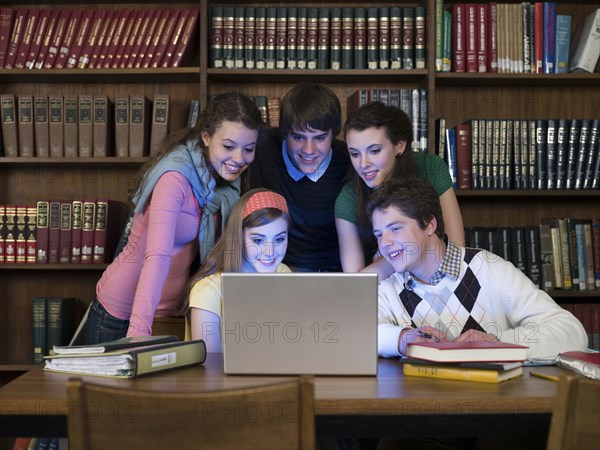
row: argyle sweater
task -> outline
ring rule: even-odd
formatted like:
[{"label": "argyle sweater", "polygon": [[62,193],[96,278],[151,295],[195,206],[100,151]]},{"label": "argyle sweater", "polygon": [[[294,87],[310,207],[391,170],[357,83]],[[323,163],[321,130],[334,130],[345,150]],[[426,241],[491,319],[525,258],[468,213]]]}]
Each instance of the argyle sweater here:
[{"label": "argyle sweater", "polygon": [[587,337],[582,324],[569,312],[557,305],[547,293],[537,288],[525,275],[509,262],[485,250],[459,247],[452,243],[460,252],[460,269],[457,276],[445,275],[434,285],[422,283],[408,273],[396,273],[379,284],[379,307],[378,350],[381,357],[399,356],[398,341],[401,330],[407,327],[431,326],[446,331],[451,339],[470,329],[480,330],[497,336],[501,341],[514,343],[528,346],[527,358],[543,358],[554,357],[560,352],[586,349]]}]

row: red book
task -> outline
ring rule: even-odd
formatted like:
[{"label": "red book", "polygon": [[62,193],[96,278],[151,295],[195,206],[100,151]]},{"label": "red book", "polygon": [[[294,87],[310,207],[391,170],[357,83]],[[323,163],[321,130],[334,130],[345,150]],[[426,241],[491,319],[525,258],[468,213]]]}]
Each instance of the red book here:
[{"label": "red book", "polygon": [[40,10],[40,13],[37,22],[37,24],[34,35],[31,42],[25,64],[26,68],[30,69],[34,68],[35,63],[44,39],[49,21],[50,15],[50,11],[44,8]]},{"label": "red book", "polygon": [[159,23],[159,22],[166,12],[159,10],[155,10],[152,14],[141,45],[137,54],[136,59],[134,63],[134,68],[140,68],[145,60],[147,52],[150,47]]},{"label": "red book", "polygon": [[94,53],[97,54],[96,58],[90,59],[90,68],[100,68],[104,67],[104,62],[109,49],[111,40],[116,26],[117,25],[120,12],[117,10],[113,10],[108,13],[105,19],[105,23],[102,30]]},{"label": "red book", "polygon": [[465,72],[466,68],[465,39],[465,4],[452,4],[452,17],[453,21],[452,26],[453,31],[452,34],[452,72]]},{"label": "red book", "polygon": [[72,203],[72,218],[71,223],[72,227],[71,240],[71,258],[70,262],[73,264],[79,264],[81,261],[81,248],[83,213],[83,202],[80,200],[74,200]]},{"label": "red book", "polygon": [[12,31],[8,45],[4,67],[8,69],[13,68],[15,64],[19,45],[22,39],[28,16],[29,10],[25,8],[17,8],[13,25]]},{"label": "red book", "polygon": [[74,41],[76,32],[77,32],[82,15],[82,9],[74,9],[72,12],[67,22],[62,40],[60,44],[58,53],[54,61],[53,67],[61,69],[66,67],[69,54],[72,43]]},{"label": "red book", "polygon": [[489,12],[488,5],[484,3],[480,3],[476,5],[477,9],[476,19],[477,29],[477,72],[487,72],[487,66],[488,54],[487,50],[488,32],[488,18]]},{"label": "red book", "polygon": [[36,252],[37,248],[36,233],[37,209],[35,205],[28,205],[26,208],[26,212],[27,216],[26,221],[26,230],[25,234],[26,242],[26,262],[31,264],[36,262]]},{"label": "red book", "polygon": [[595,352],[595,353],[580,351],[571,351],[565,352],[559,354],[556,359],[556,364],[561,367],[571,370],[581,375],[598,380],[600,380],[600,353]]},{"label": "red book", "polygon": [[78,57],[77,68],[84,68],[88,67],[92,53],[95,52],[97,42],[106,14],[106,10],[96,10],[94,13],[93,19],[89,27],[87,38],[84,41]]},{"label": "red book", "polygon": [[51,201],[49,202],[48,217],[48,263],[59,263],[60,243],[60,201]]},{"label": "red book", "polygon": [[48,263],[49,228],[48,227],[49,201],[38,201],[37,204],[36,233],[36,263]]},{"label": "red book", "polygon": [[43,65],[44,68],[51,68],[53,67],[59,52],[69,21],[71,13],[71,9],[62,9],[59,13],[50,42],[47,53],[46,53]]},{"label": "red book", "polygon": [[83,218],[81,236],[81,263],[86,264],[92,263],[94,240],[95,218],[96,202],[93,200],[83,200]]},{"label": "red book", "polygon": [[121,225],[121,207],[119,201],[107,200],[96,200],[96,213],[94,234],[93,255],[92,259],[93,263],[107,263],[111,261],[118,242]]},{"label": "red book", "polygon": [[456,161],[457,167],[457,181],[459,189],[471,189],[472,169],[471,133],[471,128],[470,123],[464,123],[456,126],[456,147],[457,157]]},{"label": "red book", "polygon": [[[135,27],[139,28],[142,12],[139,10],[130,13],[116,50],[112,66],[112,68],[124,68],[125,66],[124,59],[130,55],[126,53],[126,48],[129,47],[130,52],[132,47],[129,43]],[[135,32],[137,34],[137,28]]]},{"label": "red book", "polygon": [[0,8],[0,68],[4,68],[7,54],[13,26],[15,11],[13,8]]},{"label": "red book", "polygon": [[439,362],[499,362],[522,361],[526,360],[526,356],[527,346],[503,342],[499,342],[495,341],[441,342],[429,342],[409,343],[407,346],[407,356],[430,361]]},{"label": "red book", "polygon": [[16,259],[16,212],[17,208],[16,205],[5,205],[4,244],[4,261],[7,263],[15,263]]},{"label": "red book", "polygon": [[129,11],[125,10],[120,10],[114,20],[114,27],[110,28],[103,47],[104,49],[100,55],[101,65],[104,68],[111,68],[115,59],[115,55],[122,35],[129,16]]},{"label": "red book", "polygon": [[45,32],[42,39],[38,53],[36,56],[34,64],[34,68],[39,69],[43,68],[44,61],[49,49],[54,32],[57,22],[58,18],[60,14],[59,10],[54,9],[49,12],[48,21]]},{"label": "red book", "polygon": [[134,39],[133,45],[130,51],[128,52],[129,54],[125,67],[128,68],[133,68],[143,43],[153,16],[156,12],[153,10],[145,10],[141,12],[141,20],[139,28]]},{"label": "red book", "polygon": [[490,2],[488,12],[488,46],[487,71],[491,73],[498,73],[498,62],[497,35],[498,37],[497,28],[497,2]]},{"label": "red book", "polygon": [[477,25],[477,4],[465,4],[465,40],[466,70],[468,72],[478,72],[477,61],[477,36],[478,32]]},{"label": "red book", "polygon": [[27,58],[29,54],[29,50],[35,35],[38,23],[38,20],[41,12],[40,8],[30,8],[28,11],[28,16],[23,28],[22,37],[18,47],[16,58],[14,65],[15,68],[22,69],[26,67]]},{"label": "red book", "polygon": [[176,26],[179,15],[179,11],[173,9],[169,10],[169,14],[166,21],[155,51],[153,58],[150,62],[150,67],[155,68],[160,67],[163,60]]},{"label": "red book", "polygon": [[159,45],[160,40],[166,28],[167,24],[170,14],[168,10],[162,10],[157,22],[156,27],[152,35],[144,54],[143,59],[140,66],[142,68],[147,68],[151,67],[151,65],[155,58],[155,53]]},{"label": "red book", "polygon": [[[99,25],[94,25],[91,32],[89,41],[95,39],[94,45],[84,47],[83,52],[83,58],[87,53],[87,62],[83,62],[81,56],[79,65],[84,64],[84,67],[93,68],[97,68],[97,64],[100,56],[107,33],[114,16],[115,12],[114,10],[102,10],[102,17]],[[99,26],[97,35],[93,35],[94,26]]]},{"label": "red book", "polygon": [[5,241],[6,237],[5,210],[5,206],[0,204],[0,264],[5,263]]},{"label": "red book", "polygon": [[66,68],[76,68],[79,60],[80,55],[87,41],[89,33],[94,22],[96,11],[89,9],[83,11],[76,31],[72,40],[67,59]]},{"label": "red book", "polygon": [[543,28],[544,20],[544,2],[536,2],[534,12],[534,50],[535,48],[534,59],[535,69],[534,73],[543,73],[543,40],[544,32]]},{"label": "red book", "polygon": [[189,16],[192,10],[186,9],[181,11],[180,11],[176,21],[174,27],[173,31],[169,39],[166,47],[163,53],[163,56],[158,66],[164,68],[171,67],[171,63],[174,58],[174,53],[177,46],[182,35]]},{"label": "red book", "polygon": [[176,45],[172,58],[169,63],[169,67],[178,67],[190,60],[190,57],[197,48],[197,30],[198,10],[190,10],[180,38]]},{"label": "red book", "polygon": [[72,202],[60,202],[60,222],[59,245],[59,263],[70,263],[71,259],[71,252],[72,240],[71,236],[72,230]]}]

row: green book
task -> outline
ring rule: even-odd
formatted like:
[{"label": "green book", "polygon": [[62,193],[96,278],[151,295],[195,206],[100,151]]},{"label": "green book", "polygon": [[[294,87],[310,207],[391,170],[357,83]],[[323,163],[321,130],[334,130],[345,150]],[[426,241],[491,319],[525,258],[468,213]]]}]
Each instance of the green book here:
[{"label": "green book", "polygon": [[32,299],[32,339],[33,361],[36,364],[43,362],[43,356],[47,354],[46,319],[47,312],[46,309],[46,297],[37,297]]}]

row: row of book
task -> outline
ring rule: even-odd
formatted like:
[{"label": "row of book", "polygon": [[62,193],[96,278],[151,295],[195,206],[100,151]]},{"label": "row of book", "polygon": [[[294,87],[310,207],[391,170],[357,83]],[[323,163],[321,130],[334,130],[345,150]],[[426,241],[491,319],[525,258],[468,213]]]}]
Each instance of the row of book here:
[{"label": "row of book", "polygon": [[457,3],[445,8],[442,0],[437,0],[435,16],[436,54],[436,72],[482,72],[551,74],[581,71],[594,72],[600,53],[596,43],[600,35],[597,29],[600,22],[600,9],[594,10],[579,27],[571,44],[571,16],[557,14],[557,2],[524,2],[516,4],[490,3]]},{"label": "row of book", "polygon": [[38,364],[43,362],[43,357],[48,354],[49,350],[55,345],[60,346],[68,345],[75,331],[75,324],[76,308],[77,298],[53,297],[34,297],[32,300],[32,356],[34,364]]},{"label": "row of book", "polygon": [[168,134],[170,105],[169,96],[165,94],[156,94],[151,102],[145,95],[120,96],[113,101],[105,95],[24,95],[5,94],[0,96],[1,109],[2,135],[0,150],[0,156],[19,157],[92,157],[112,156],[123,157],[143,157],[157,152],[161,142]]},{"label": "row of book", "polygon": [[446,160],[456,189],[600,189],[600,119],[534,119],[530,120],[508,119],[472,119],[453,128],[447,128],[445,118],[436,120],[436,146],[439,156]]},{"label": "row of book", "polygon": [[560,289],[584,291],[600,290],[600,219],[551,218],[553,219],[543,219],[541,224],[521,227],[469,227],[464,230],[467,246],[485,249],[511,262],[533,281],[535,285],[545,290]]},{"label": "row of book", "polygon": [[122,207],[121,203],[114,200],[97,199],[68,201],[50,200],[38,201],[36,205],[0,205],[0,263],[34,264],[61,263],[78,264],[107,263],[111,260],[117,244],[121,227]]},{"label": "row of book", "polygon": [[561,303],[562,308],[572,313],[583,325],[588,336],[588,348],[595,350],[600,352],[600,303],[568,303]]},{"label": "row of book", "polygon": [[16,437],[11,450],[68,450],[68,438],[64,437]]},{"label": "row of book", "polygon": [[142,10],[119,9],[22,7],[14,8],[0,8],[0,68],[8,69],[93,68],[142,68],[177,67],[187,62],[196,50],[198,13],[196,9]]},{"label": "row of book", "polygon": [[359,89],[349,96],[346,101],[347,107],[347,115],[351,114],[357,108],[371,102],[378,101],[383,103],[389,106],[393,106],[401,109],[407,114],[411,121],[413,134],[412,151],[427,151],[428,120],[427,119],[427,89]]},{"label": "row of book", "polygon": [[215,68],[260,69],[426,69],[425,39],[426,35],[425,24],[426,12],[423,6],[407,7],[248,7],[227,5],[210,7],[210,65]]}]

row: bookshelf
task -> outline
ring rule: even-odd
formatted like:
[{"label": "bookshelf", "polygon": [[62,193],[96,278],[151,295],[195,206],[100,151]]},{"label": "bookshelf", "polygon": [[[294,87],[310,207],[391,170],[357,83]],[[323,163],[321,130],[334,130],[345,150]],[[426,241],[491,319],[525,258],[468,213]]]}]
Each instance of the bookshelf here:
[{"label": "bookshelf", "polygon": [[[426,90],[428,111],[428,149],[433,152],[435,139],[434,120],[443,115],[451,127],[471,118],[525,118],[600,117],[600,74],[567,74],[555,75],[435,73],[435,0],[408,2],[379,1],[372,6],[426,6],[426,69],[343,69],[339,70],[239,69],[210,68],[209,63],[209,10],[214,5],[260,6],[252,1],[179,0],[172,4],[148,0],[91,2],[82,0],[60,0],[45,2],[26,0],[26,6],[49,5],[73,8],[146,9],[195,8],[200,10],[198,46],[193,62],[183,67],[142,69],[20,69],[0,70],[0,93],[107,95],[112,100],[121,95],[143,95],[168,94],[171,99],[169,124],[172,131],[186,124],[190,99],[199,99],[204,106],[209,96],[232,90],[249,95],[282,96],[291,85],[301,81],[326,83],[338,94],[346,118],[346,99],[359,88],[397,89],[406,88]],[[0,204],[26,204],[39,199],[54,198],[104,197],[126,202],[128,188],[146,158],[5,158],[0,158]],[[95,285],[105,266],[0,264],[0,325],[3,335],[0,351],[0,372],[26,368],[31,356],[31,298],[44,295],[75,296],[82,298],[78,313],[93,298]],[[537,224],[545,217],[600,217],[600,191],[457,191],[465,226],[498,226]],[[587,14],[597,7],[597,1],[559,1],[558,13],[573,15],[573,31]],[[557,291],[552,293],[559,302],[598,301],[598,292]],[[301,2],[305,7],[366,6],[357,2],[317,2],[312,0]],[[289,6],[276,1],[267,1],[263,6]],[[17,7],[24,4],[13,1],[2,6]]]}]

